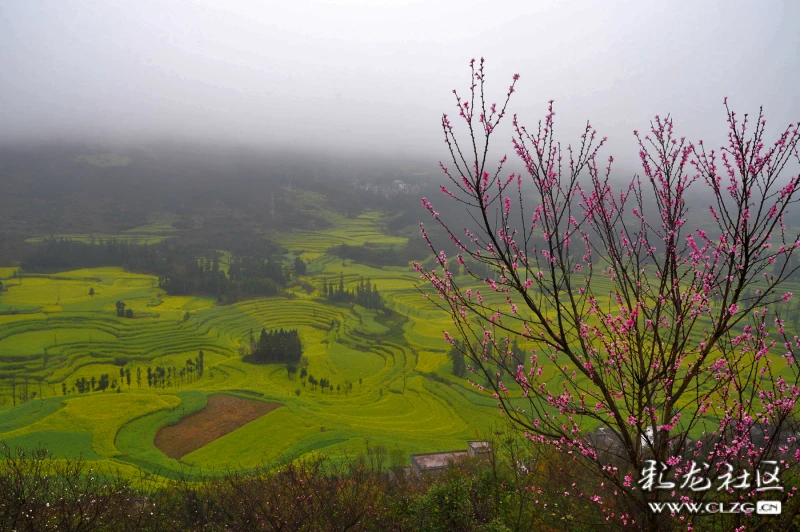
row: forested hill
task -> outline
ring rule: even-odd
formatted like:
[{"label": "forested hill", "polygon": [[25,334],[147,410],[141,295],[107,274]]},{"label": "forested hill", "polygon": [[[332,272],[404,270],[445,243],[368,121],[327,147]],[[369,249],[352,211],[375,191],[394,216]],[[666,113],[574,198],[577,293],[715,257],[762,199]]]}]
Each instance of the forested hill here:
[{"label": "forested hill", "polygon": [[[387,231],[406,231],[422,218],[418,197],[434,193],[434,161],[355,160],[332,156],[319,158],[241,148],[172,143],[121,147],[61,143],[30,146],[0,146],[0,263],[9,264],[22,260],[26,240],[44,235],[117,235],[128,232],[142,240],[149,236],[166,236],[151,225],[154,217],[168,217],[171,232],[179,231],[186,242],[243,255],[268,255],[270,250],[260,249],[267,230],[321,229],[331,225],[325,210],[353,218],[369,208],[389,213]],[[306,201],[296,201],[293,191],[306,190],[325,198],[324,209],[309,209]],[[408,189],[397,195],[397,180],[409,185]]]}]

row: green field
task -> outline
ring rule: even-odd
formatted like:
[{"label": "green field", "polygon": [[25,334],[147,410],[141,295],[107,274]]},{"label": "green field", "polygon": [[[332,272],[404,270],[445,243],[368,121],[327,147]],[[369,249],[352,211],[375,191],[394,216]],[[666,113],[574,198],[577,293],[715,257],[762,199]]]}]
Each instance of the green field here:
[{"label": "green field", "polygon": [[408,238],[385,235],[381,228],[383,214],[376,211],[368,211],[355,218],[349,218],[327,208],[323,195],[305,190],[292,190],[289,200],[310,216],[322,219],[330,227],[321,227],[313,230],[273,231],[266,233],[269,238],[286,249],[295,253],[305,260],[313,260],[321,257],[330,248],[341,244],[354,245],[374,244],[389,245],[405,245]]},{"label": "green field", "polygon": [[[118,241],[139,244],[155,244],[175,235],[179,231],[172,225],[176,220],[175,216],[169,213],[157,213],[149,216],[147,224],[125,230],[119,233],[111,234],[102,233],[58,234],[34,237],[26,240],[27,243],[41,243],[47,238],[64,238],[86,243],[96,242],[113,239]],[[2,276],[2,268],[0,268],[0,276]]]},{"label": "green field", "polygon": [[[82,456],[101,467],[133,472],[137,468],[164,476],[201,469],[205,472],[252,466],[320,451],[334,457],[365,451],[367,446],[380,445],[406,454],[463,448],[482,431],[488,431],[500,418],[493,398],[451,375],[442,333],[450,320],[427,303],[415,287],[418,277],[411,267],[374,268],[328,256],[325,251],[338,242],[404,244],[406,239],[381,234],[380,213],[369,212],[357,218],[333,217],[334,227],[314,232],[284,233],[278,241],[294,255],[299,254],[309,261],[306,281],[317,286],[343,274],[346,286],[368,277],[395,313],[391,319],[359,306],[337,306],[302,290],[291,290],[291,297],[254,298],[224,307],[208,297],[170,296],[157,287],[156,278],[109,267],[12,278],[13,269],[0,270],[6,289],[0,296],[0,371],[4,376],[0,397],[0,440],[25,447],[44,445],[58,457]],[[158,427],[172,424],[204,407],[208,395],[221,392],[285,405],[175,461],[152,445]],[[323,393],[288,377],[285,365],[258,366],[242,362],[239,349],[263,328],[298,328],[312,375],[332,381],[334,391]],[[137,383],[136,374],[158,365],[179,367],[201,351],[205,354],[205,373],[201,379],[151,389],[145,380]],[[81,394],[74,388],[77,378],[98,379],[103,373],[118,381],[115,388]],[[11,405],[11,381],[18,390],[25,385],[29,401]],[[117,318],[115,301],[123,300],[135,313],[135,319]],[[152,235],[168,235],[167,228],[154,223]],[[120,367],[133,375],[130,385],[119,374]]]},{"label": "green field", "polygon": [[[410,266],[376,268],[326,254],[327,249],[341,243],[403,245],[407,239],[383,234],[383,214],[372,210],[352,219],[325,209],[322,197],[306,191],[293,191],[295,203],[306,206],[329,225],[321,230],[298,230],[267,235],[287,250],[287,263],[299,255],[308,262],[304,283],[319,287],[342,278],[347,288],[365,278],[377,285],[392,317],[354,305],[335,305],[295,285],[283,297],[257,298],[220,306],[213,298],[166,295],[153,276],[108,267],[43,274],[15,275],[15,268],[0,268],[5,290],[0,293],[0,440],[26,448],[43,445],[58,457],[83,457],[99,467],[132,474],[140,470],[163,476],[215,472],[296,458],[315,451],[336,457],[362,452],[369,446],[379,445],[403,455],[464,448],[467,441],[491,430],[501,419],[495,400],[487,393],[452,375],[442,331],[453,329],[449,316],[424,299],[417,288],[418,276]],[[209,395],[220,393],[284,405],[175,460],[153,445],[158,428],[177,423],[205,407]],[[333,393],[314,390],[297,378],[291,381],[284,365],[254,365],[243,362],[241,355],[251,332],[257,335],[262,328],[298,328],[311,375],[331,381]],[[203,351],[206,372],[197,380],[172,379],[163,387],[150,387],[144,374],[157,366],[179,368]],[[173,218],[168,215],[151,216],[149,224],[115,236],[167,238],[171,233]],[[112,386],[102,392],[78,393],[78,379],[97,380],[109,374]],[[134,319],[116,317],[115,304],[120,299],[134,312]],[[554,367],[544,372],[551,385],[559,386],[561,377]],[[487,304],[505,305],[503,295],[486,293]],[[609,291],[602,278],[591,286],[597,294]]]}]

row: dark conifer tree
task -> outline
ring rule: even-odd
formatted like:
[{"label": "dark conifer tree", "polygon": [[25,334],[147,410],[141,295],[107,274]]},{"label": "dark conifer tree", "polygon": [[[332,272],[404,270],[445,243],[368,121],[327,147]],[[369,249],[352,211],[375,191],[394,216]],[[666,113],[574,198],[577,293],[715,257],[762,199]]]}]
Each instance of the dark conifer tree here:
[{"label": "dark conifer tree", "polygon": [[461,340],[456,339],[455,344],[451,348],[448,355],[452,362],[452,374],[461,378],[464,374],[466,369],[465,358],[463,351],[463,344]]}]

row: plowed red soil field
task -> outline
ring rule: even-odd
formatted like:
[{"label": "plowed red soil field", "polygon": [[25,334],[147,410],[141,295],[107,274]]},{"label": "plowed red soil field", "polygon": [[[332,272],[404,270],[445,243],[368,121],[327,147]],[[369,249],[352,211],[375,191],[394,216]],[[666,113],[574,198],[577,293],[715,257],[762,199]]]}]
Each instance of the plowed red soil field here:
[{"label": "plowed red soil field", "polygon": [[282,406],[281,404],[250,400],[223,394],[216,394],[208,397],[208,403],[204,409],[183,419],[175,425],[165,426],[158,430],[153,444],[170,458],[178,459],[194,451],[252,421]]}]

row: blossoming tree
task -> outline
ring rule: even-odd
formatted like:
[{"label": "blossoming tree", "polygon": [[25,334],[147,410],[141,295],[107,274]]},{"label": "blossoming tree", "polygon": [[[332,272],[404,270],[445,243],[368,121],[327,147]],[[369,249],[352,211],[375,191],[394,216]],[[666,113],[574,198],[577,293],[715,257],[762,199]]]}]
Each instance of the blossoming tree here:
[{"label": "blossoming tree", "polygon": [[[451,228],[427,198],[421,201],[451,241],[439,246],[423,224],[419,226],[436,259],[431,267],[415,263],[432,301],[452,315],[454,328],[443,335],[469,358],[472,384],[492,391],[503,413],[513,420],[535,445],[548,445],[593,474],[592,481],[574,485],[562,495],[586,499],[598,521],[639,530],[697,526],[697,516],[655,511],[650,503],[777,500],[784,502],[781,516],[752,515],[752,509],[726,516],[728,526],[750,528],[783,519],[790,523],[799,510],[790,474],[800,459],[796,425],[799,339],[784,327],[785,311],[792,307],[786,283],[797,268],[792,256],[800,245],[797,228],[788,226],[788,213],[800,193],[800,176],[785,176],[798,157],[800,123],[790,125],[773,144],[766,144],[764,115],[738,117],[727,105],[727,145],[717,151],[675,135],[672,118],[655,116],[646,134],[635,131],[643,174],[621,182],[612,180],[612,156],[600,161],[604,142],[588,122],[575,145],[564,146],[555,139],[553,101],[536,129],[527,129],[514,114],[512,146],[526,171],[507,174],[506,158],[490,159],[490,142],[504,119],[519,77],[515,75],[501,105],[490,104],[485,95],[484,61],[471,61],[472,81],[466,98],[454,91],[459,119],[441,118],[451,162],[440,166],[451,184],[440,188],[445,197],[469,211],[475,224]],[[688,209],[704,194],[711,199],[703,212]],[[510,348],[515,338],[527,351],[522,359]]]}]

